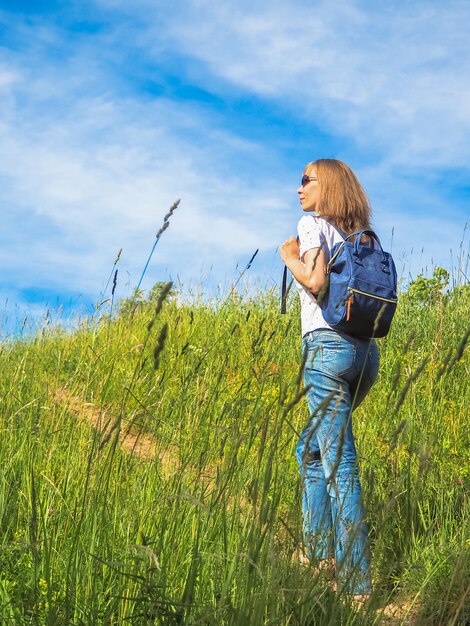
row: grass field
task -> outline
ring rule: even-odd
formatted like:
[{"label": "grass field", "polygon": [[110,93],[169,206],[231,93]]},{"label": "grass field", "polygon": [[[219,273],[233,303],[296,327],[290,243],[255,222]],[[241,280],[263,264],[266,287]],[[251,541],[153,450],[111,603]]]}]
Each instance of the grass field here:
[{"label": "grass field", "polygon": [[268,290],[244,299],[236,293],[217,303],[202,301],[183,305],[173,293],[146,301],[131,298],[112,314],[104,308],[74,331],[45,326],[33,338],[11,341],[1,347],[0,476],[0,624],[54,624],[281,625],[400,624],[464,626],[470,622],[470,544],[469,521],[470,470],[468,330],[470,303],[469,285],[444,293],[441,274],[436,279],[418,279],[401,299],[391,334],[380,342],[382,358],[379,381],[355,414],[355,431],[373,555],[374,596],[370,608],[357,609],[311,569],[291,558],[301,541],[299,477],[294,454],[296,438],[308,416],[301,383],[298,303],[292,298],[286,317],[278,314],[279,295]]}]

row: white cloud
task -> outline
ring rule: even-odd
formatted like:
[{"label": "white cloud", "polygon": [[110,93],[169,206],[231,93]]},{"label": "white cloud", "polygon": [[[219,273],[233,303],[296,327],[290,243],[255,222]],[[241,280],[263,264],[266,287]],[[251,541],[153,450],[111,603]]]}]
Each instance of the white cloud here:
[{"label": "white cloud", "polygon": [[[261,231],[254,229],[253,209],[261,219],[266,206],[281,206],[274,190],[264,191],[263,201],[247,201],[254,190],[230,168],[230,160],[262,158],[265,150],[216,126],[186,105],[163,99],[149,103],[113,95],[81,94],[75,103],[69,90],[66,103],[47,94],[43,106],[32,105],[29,99],[14,98],[8,110],[4,110],[0,127],[0,176],[6,181],[0,193],[2,205],[13,207],[8,212],[8,228],[2,237],[1,262],[18,289],[38,284],[45,288],[65,288],[97,294],[106,277],[117,250],[123,246],[122,271],[130,273],[135,284],[157,231],[168,208],[177,197],[182,196],[182,202],[158,248],[157,263],[188,280],[202,260],[214,262],[222,256],[224,260],[222,271],[234,266],[238,255],[247,254],[257,247],[268,247],[277,240],[275,223]],[[18,92],[38,94],[41,90],[26,71],[17,73]],[[70,89],[65,66],[59,76],[65,90]],[[81,70],[85,80],[91,77],[86,63]],[[39,81],[47,83],[47,75]]]},{"label": "white cloud", "polygon": [[346,133],[363,147],[379,144],[387,150],[389,161],[401,165],[417,164],[454,166],[468,160],[470,151],[466,137],[470,128],[470,85],[467,78],[470,62],[466,25],[470,17],[470,6],[461,2],[404,4],[391,7],[350,2],[288,3],[259,2],[248,7],[238,4],[208,2],[186,2],[185,20],[176,15],[172,21],[168,37],[180,51],[205,63],[212,74],[260,96],[274,99],[335,132]]},{"label": "white cloud", "polygon": [[[165,94],[155,98],[131,89],[120,72],[120,64],[137,54],[136,68],[152,78],[152,65],[171,59],[171,73],[221,97],[230,89],[239,96],[259,98],[267,107],[273,104],[298,126],[299,118],[305,122],[305,133],[315,136],[317,126],[344,140],[346,158],[359,146],[358,162],[371,151],[374,163],[357,168],[376,205],[376,225],[387,235],[394,225],[399,255],[422,242],[438,262],[459,239],[458,216],[442,233],[439,214],[442,195],[422,185],[418,177],[408,181],[402,175],[432,168],[468,167],[470,90],[464,79],[469,58],[463,26],[469,10],[462,3],[450,2],[445,6],[419,3],[396,10],[357,3],[269,2],[225,4],[205,1],[184,2],[172,11],[160,3],[137,0],[131,5],[112,0],[100,0],[109,22],[103,33],[76,39],[68,46],[66,31],[40,21],[12,25],[29,44],[0,56],[0,88],[3,104],[0,114],[0,198],[7,223],[1,235],[0,260],[9,281],[21,289],[35,285],[59,290],[77,290],[95,297],[107,277],[118,248],[124,248],[120,272],[135,284],[166,210],[178,196],[183,199],[158,247],[148,280],[160,279],[163,271],[187,281],[200,273],[200,267],[213,265],[219,277],[231,272],[237,261],[248,259],[257,247],[271,257],[273,248],[294,229],[298,210],[290,171],[286,172],[282,147],[231,130],[225,116]],[[430,219],[418,216],[427,205]],[[412,269],[421,270],[419,258]]]}]

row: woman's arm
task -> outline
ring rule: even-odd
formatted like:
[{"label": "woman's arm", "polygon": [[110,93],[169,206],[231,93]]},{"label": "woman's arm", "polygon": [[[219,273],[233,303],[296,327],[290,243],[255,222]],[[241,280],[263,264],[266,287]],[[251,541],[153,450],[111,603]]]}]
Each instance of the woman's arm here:
[{"label": "woman's arm", "polygon": [[319,293],[325,282],[325,255],[322,248],[313,248],[304,253],[302,261],[299,256],[299,246],[295,237],[291,236],[289,240],[285,241],[280,247],[280,253],[284,262],[298,282],[315,294]]}]

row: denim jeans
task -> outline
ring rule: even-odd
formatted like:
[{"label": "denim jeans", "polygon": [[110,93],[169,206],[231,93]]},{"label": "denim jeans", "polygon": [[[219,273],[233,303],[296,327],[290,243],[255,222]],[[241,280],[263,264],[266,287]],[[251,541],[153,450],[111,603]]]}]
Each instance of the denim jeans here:
[{"label": "denim jeans", "polygon": [[348,594],[367,594],[372,591],[368,550],[368,531],[363,507],[351,418],[352,412],[366,396],[377,377],[379,366],[379,353],[375,340],[363,340],[330,330],[318,330],[307,334],[302,341],[305,361],[304,380],[306,386],[310,417],[300,437],[296,451],[302,479],[302,504],[304,543],[310,558],[317,560],[336,558],[336,570],[340,588]]}]

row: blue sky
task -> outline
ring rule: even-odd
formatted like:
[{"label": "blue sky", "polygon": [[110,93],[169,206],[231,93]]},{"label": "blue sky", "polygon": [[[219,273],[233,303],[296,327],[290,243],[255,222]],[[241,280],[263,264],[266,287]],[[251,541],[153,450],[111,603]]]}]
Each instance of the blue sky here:
[{"label": "blue sky", "polygon": [[159,0],[100,0],[21,2],[0,0],[0,168],[2,301],[9,316],[38,315],[48,307],[71,309],[97,301],[120,247],[118,297],[126,295],[137,283],[155,235],[169,206],[178,197],[182,202],[158,246],[143,286],[171,278],[189,289],[208,292],[231,283],[257,247],[261,250],[250,271],[252,279],[271,286],[279,281],[281,265],[275,248],[294,231],[300,214],[296,192],[304,163],[322,157],[341,158],[354,168],[368,192],[374,208],[374,224],[386,248],[392,244],[399,272],[406,279],[423,271],[429,274],[435,265],[455,268],[462,240],[468,254],[468,234],[464,235],[470,197],[470,100],[468,31],[470,4],[465,1],[370,2],[242,1],[189,0],[170,3]]}]

